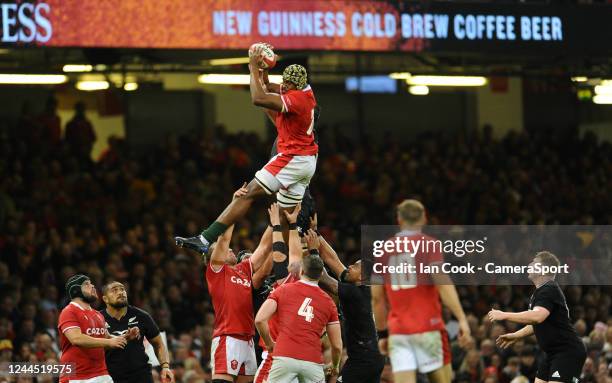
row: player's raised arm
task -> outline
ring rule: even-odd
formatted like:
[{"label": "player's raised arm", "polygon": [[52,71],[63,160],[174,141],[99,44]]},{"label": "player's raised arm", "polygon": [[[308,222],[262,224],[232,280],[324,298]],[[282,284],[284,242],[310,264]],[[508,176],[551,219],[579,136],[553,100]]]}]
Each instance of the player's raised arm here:
[{"label": "player's raised arm", "polygon": [[317,237],[320,242],[319,252],[321,257],[327,266],[335,273],[337,277],[340,277],[342,273],[346,268],[339,258],[336,252],[326,240],[321,236]]},{"label": "player's raised arm", "polygon": [[234,225],[229,226],[225,232],[220,236],[216,242],[210,257],[210,262],[211,266],[215,267],[219,267],[225,264],[226,255],[229,250],[234,227]]},{"label": "player's raised arm", "polygon": [[[269,83],[268,77],[268,73],[267,69],[262,71],[260,68],[259,74],[259,78],[266,92],[271,93],[280,94],[280,84]],[[276,125],[276,118],[279,112],[275,110],[269,109],[264,110],[272,125]]]},{"label": "player's raised arm", "polygon": [[334,278],[329,275],[325,269],[324,269],[321,277],[319,281],[319,286],[330,295],[338,296],[338,281]]},{"label": "player's raised arm", "polygon": [[301,210],[301,203],[298,203],[294,208],[293,212],[289,213],[287,210],[283,210],[288,222],[289,226],[289,267],[292,268],[296,264],[300,264],[302,259],[302,249],[301,240],[297,228],[297,220],[299,213]]},{"label": "player's raised arm", "polygon": [[273,269],[273,261],[272,257],[268,256],[265,260],[263,264],[253,275],[252,280],[253,288],[257,290],[263,286],[265,280]]},{"label": "player's raised arm", "polygon": [[[329,294],[338,296],[338,281],[329,275],[325,269],[323,269],[323,272],[319,281],[319,286]],[[312,228],[305,233],[304,237],[308,246],[309,252],[314,253],[314,252],[319,253],[321,244],[319,240],[320,237],[317,234]],[[326,260],[322,258],[324,261]]]},{"label": "player's raised arm", "polygon": [[250,58],[249,66],[250,74],[250,88],[251,98],[254,105],[267,108],[276,111],[281,112],[283,109],[283,103],[279,94],[272,93],[268,93],[264,87],[260,78],[258,62],[260,59],[262,47],[256,47]]},{"label": "player's raised arm", "polygon": [[257,247],[250,258],[254,274],[265,263],[266,258],[270,256],[272,248],[272,228],[268,227],[263,234]]},{"label": "player's raised arm", "polygon": [[[234,227],[234,225],[230,225],[225,231],[217,240],[210,257],[210,262],[212,266],[221,266],[225,264],[226,256],[227,252],[229,251]],[[239,189],[235,191],[231,200],[235,200],[242,197],[247,194],[248,191],[246,181]]]},{"label": "player's raised arm", "polygon": [[284,241],[280,218],[280,210],[277,203],[273,203],[268,210],[270,218],[270,223],[273,227],[272,238],[273,245],[272,243],[273,272],[276,280],[284,278],[288,275],[288,268],[289,262],[288,257],[288,247]]},{"label": "player's raised arm", "polygon": [[270,93],[280,94],[281,90],[281,88],[280,84],[272,83],[269,80],[268,74],[268,70],[267,69],[263,69],[262,71],[261,69],[261,78],[267,92]]}]

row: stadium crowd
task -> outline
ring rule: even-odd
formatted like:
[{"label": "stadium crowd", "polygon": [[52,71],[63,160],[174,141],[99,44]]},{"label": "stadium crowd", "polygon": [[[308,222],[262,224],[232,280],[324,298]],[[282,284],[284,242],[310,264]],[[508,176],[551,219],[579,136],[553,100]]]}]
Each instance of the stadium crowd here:
[{"label": "stadium crowd", "polygon": [[[213,221],[219,208],[229,201],[233,191],[267,160],[272,144],[251,133],[227,134],[221,125],[209,135],[168,136],[157,148],[137,153],[124,140],[112,138],[108,149],[95,161],[90,160],[91,137],[84,133],[83,143],[58,137],[55,119],[23,119],[15,128],[0,131],[0,361],[58,361],[57,316],[65,302],[64,282],[77,271],[88,273],[98,287],[113,279],[128,285],[129,302],[148,311],[167,334],[173,369],[179,382],[207,382],[210,378],[210,346],[214,317],[198,254],[174,246],[174,233],[197,234],[198,228]],[[543,131],[511,132],[501,139],[493,139],[490,127],[469,135],[432,133],[399,143],[390,133],[379,140],[368,137],[352,139],[331,128],[322,127],[319,140],[321,148],[317,173],[310,186],[317,205],[320,230],[347,263],[359,257],[361,224],[394,224],[394,205],[405,198],[415,197],[425,202],[430,222],[444,224],[612,224],[612,146],[589,135]],[[533,381],[537,367],[535,342],[519,341],[509,350],[496,349],[495,337],[515,328],[509,323],[491,323],[484,318],[490,307],[525,311],[532,286],[457,286],[475,341],[468,351],[453,346],[453,367],[456,382],[519,383]],[[612,343],[611,288],[604,286],[571,286],[565,290],[576,329],[587,345],[588,357],[582,376],[583,382],[611,382]],[[268,221],[261,202],[238,224],[233,244],[235,249],[254,249]],[[457,324],[445,310],[450,338],[457,337]],[[385,382],[393,382],[389,367],[383,376]],[[88,130],[86,122],[80,121],[77,130]]]}]

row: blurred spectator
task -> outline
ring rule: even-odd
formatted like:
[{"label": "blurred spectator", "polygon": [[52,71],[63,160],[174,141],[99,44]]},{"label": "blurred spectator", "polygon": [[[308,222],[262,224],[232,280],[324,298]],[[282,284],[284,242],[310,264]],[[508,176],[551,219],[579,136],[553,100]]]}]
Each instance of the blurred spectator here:
[{"label": "blurred spectator", "polygon": [[58,103],[56,98],[54,96],[50,96],[47,100],[44,109],[37,118],[37,123],[40,124],[42,130],[41,133],[43,141],[47,143],[52,147],[56,147],[60,143],[61,135],[61,121],[59,116],[57,113],[57,107]]},{"label": "blurred spectator", "polygon": [[75,113],[73,117],[66,126],[65,138],[72,152],[81,160],[89,158],[96,139],[96,136],[92,125],[85,115],[85,111],[86,107],[84,102],[77,102],[75,105]]},{"label": "blurred spectator", "polygon": [[36,120],[34,116],[31,104],[29,101],[25,101],[22,106],[21,113],[14,134],[18,138],[22,140],[22,142],[26,144],[32,148],[39,147],[42,141],[43,132],[42,131],[41,126]]},{"label": "blurred spectator", "polygon": [[3,339],[1,340],[0,341],[0,362],[4,362],[13,361],[13,345],[10,339]]},{"label": "blurred spectator", "polygon": [[466,377],[473,382],[479,382],[484,376],[484,364],[480,354],[480,350],[473,349],[468,351],[460,367],[459,368],[458,375]]},{"label": "blurred spectator", "polygon": [[525,345],[520,355],[520,364],[521,362],[520,371],[521,375],[525,376],[531,381],[535,381],[537,370],[536,356],[534,348],[532,345]]},{"label": "blurred spectator", "polygon": [[514,356],[509,358],[506,365],[501,372],[500,379],[500,383],[508,383],[517,377],[521,375],[521,361],[519,357]]}]

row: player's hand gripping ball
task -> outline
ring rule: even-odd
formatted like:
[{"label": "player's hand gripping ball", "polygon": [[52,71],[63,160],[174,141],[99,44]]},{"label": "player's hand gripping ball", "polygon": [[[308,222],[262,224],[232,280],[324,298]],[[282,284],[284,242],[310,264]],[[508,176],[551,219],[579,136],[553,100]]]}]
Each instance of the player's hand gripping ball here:
[{"label": "player's hand gripping ball", "polygon": [[264,43],[254,43],[249,49],[249,57],[252,57],[257,51],[260,57],[258,61],[259,69],[269,69],[273,68],[276,64],[276,56],[273,50],[271,45]]}]

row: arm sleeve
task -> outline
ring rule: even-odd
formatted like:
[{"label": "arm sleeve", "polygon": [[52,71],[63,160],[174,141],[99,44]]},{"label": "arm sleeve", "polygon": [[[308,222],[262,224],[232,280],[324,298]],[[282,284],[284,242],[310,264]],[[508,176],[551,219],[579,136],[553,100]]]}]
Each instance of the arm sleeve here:
[{"label": "arm sleeve", "polygon": [[544,286],[538,293],[535,298],[533,303],[533,307],[539,306],[545,308],[550,312],[554,309],[555,301],[557,300],[558,290],[549,286]]},{"label": "arm sleeve", "polygon": [[216,270],[213,268],[212,263],[209,262],[206,266],[205,272],[207,280],[208,279],[213,278],[213,279],[221,277],[224,273],[226,268],[223,264],[220,269]]},{"label": "arm sleeve", "polygon": [[152,339],[156,337],[160,334],[160,332],[159,328],[151,316],[146,312],[142,311],[142,317],[144,332],[145,337],[148,339]]},{"label": "arm sleeve", "polygon": [[268,299],[272,299],[272,300],[276,301],[277,305],[279,304],[281,293],[282,295],[283,286],[281,286],[275,289],[269,294]]},{"label": "arm sleeve", "polygon": [[63,333],[69,329],[74,328],[80,328],[80,324],[76,315],[73,310],[64,309],[61,313],[58,320],[58,326],[59,330]]},{"label": "arm sleeve", "polygon": [[329,303],[331,306],[331,310],[328,322],[328,324],[339,323],[339,318],[338,311],[336,306],[331,299],[329,299]]}]

